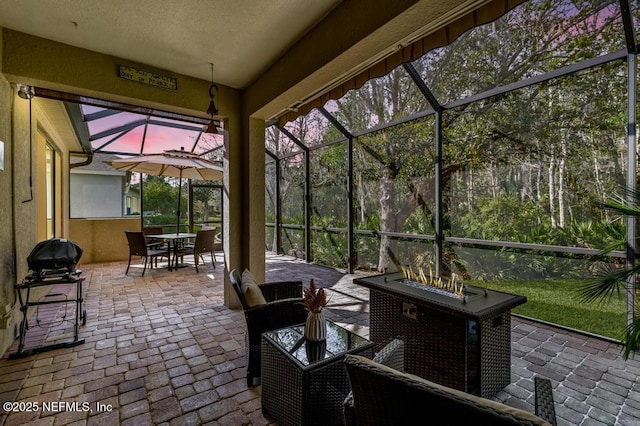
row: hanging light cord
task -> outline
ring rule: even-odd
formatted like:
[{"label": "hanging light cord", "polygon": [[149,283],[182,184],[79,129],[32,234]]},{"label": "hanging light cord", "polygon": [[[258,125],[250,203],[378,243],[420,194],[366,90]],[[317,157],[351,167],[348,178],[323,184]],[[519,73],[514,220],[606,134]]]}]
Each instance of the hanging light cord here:
[{"label": "hanging light cord", "polygon": [[[217,92],[218,88],[218,87],[214,82],[214,64],[210,62],[211,68],[211,85],[209,89],[209,94],[212,104],[213,102],[214,96],[213,89],[215,88]],[[216,115],[218,112],[216,108],[214,108],[214,111],[210,111],[212,115]]]},{"label": "hanging light cord", "polygon": [[29,182],[30,198],[26,200],[22,201],[22,203],[26,203],[33,200],[33,177],[32,150],[33,152],[32,145],[32,100],[30,96],[29,101],[29,167],[30,171],[29,176]]}]

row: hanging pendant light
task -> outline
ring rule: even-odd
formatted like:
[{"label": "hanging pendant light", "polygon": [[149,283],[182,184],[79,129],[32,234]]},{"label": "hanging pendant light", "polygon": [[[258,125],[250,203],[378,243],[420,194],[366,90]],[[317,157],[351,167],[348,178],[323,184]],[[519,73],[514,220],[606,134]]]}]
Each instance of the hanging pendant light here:
[{"label": "hanging pendant light", "polygon": [[209,89],[210,103],[206,113],[211,117],[211,121],[205,131],[207,133],[214,134],[218,134],[218,130],[216,121],[214,120],[214,116],[218,114],[218,110],[215,104],[214,99],[214,88],[217,95],[218,90],[218,86],[214,84],[213,79],[213,63],[211,63],[211,75],[212,73],[211,81],[211,85]]}]

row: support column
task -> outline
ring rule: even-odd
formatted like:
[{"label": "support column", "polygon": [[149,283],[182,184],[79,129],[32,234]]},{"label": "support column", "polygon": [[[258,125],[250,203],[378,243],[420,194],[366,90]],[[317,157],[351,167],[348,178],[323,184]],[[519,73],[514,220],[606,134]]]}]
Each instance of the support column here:
[{"label": "support column", "polygon": [[240,128],[236,127],[235,132],[227,127],[225,122],[225,147],[223,191],[222,195],[224,208],[222,213],[223,229],[224,281],[224,305],[231,308],[240,308],[240,303],[230,283],[228,275],[231,270],[242,268],[245,264],[242,259],[243,255],[242,250],[242,219],[240,212],[243,204],[242,199],[243,184],[242,167],[243,161],[241,157],[245,141],[240,136]]},{"label": "support column", "polygon": [[247,212],[246,223],[244,224],[243,241],[248,251],[248,267],[258,281],[265,282],[265,244],[266,240],[265,219],[265,120],[253,118],[249,118],[249,147],[247,155],[249,164],[242,166],[247,169],[247,175],[245,204],[241,208]]},{"label": "support column", "polygon": [[225,176],[223,195],[225,208],[224,213],[225,291],[224,304],[234,309],[240,305],[228,279],[228,272],[234,269],[249,269],[259,282],[265,280],[265,133],[265,120],[248,118],[239,129],[230,124],[226,141]]}]

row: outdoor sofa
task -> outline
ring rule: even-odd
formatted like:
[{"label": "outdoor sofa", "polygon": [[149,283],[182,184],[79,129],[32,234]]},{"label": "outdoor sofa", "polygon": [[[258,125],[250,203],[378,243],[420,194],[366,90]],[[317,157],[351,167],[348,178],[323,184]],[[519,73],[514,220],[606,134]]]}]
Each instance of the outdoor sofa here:
[{"label": "outdoor sofa", "polygon": [[403,341],[394,340],[376,355],[373,360],[358,355],[346,355],[344,360],[348,373],[352,391],[345,400],[344,405],[345,424],[350,425],[376,425],[407,424],[496,426],[507,425],[556,425],[555,411],[550,380],[538,377],[534,378],[535,388],[535,415],[527,411],[511,407],[504,404],[440,385],[402,371],[404,354]]}]

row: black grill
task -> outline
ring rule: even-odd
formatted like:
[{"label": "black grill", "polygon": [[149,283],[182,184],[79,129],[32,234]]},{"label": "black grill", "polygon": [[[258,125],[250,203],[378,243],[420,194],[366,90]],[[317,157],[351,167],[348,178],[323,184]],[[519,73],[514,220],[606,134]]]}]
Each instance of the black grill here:
[{"label": "black grill", "polygon": [[74,242],[66,239],[49,239],[38,243],[28,256],[27,261],[30,270],[34,272],[37,276],[48,270],[62,270],[66,269],[69,273],[73,271],[81,257],[83,252],[82,248]]},{"label": "black grill", "polygon": [[[20,325],[18,351],[9,354],[9,358],[19,358],[54,349],[71,347],[84,343],[85,339],[79,339],[79,323],[86,324],[86,312],[83,308],[82,284],[85,278],[81,276],[82,271],[75,268],[83,252],[82,248],[72,241],[65,239],[49,239],[38,243],[27,257],[27,261],[30,272],[21,283],[14,286],[18,296],[22,318]],[[64,305],[64,310],[61,317],[62,323],[66,321],[74,323],[74,336],[73,340],[57,342],[25,349],[26,335],[31,328],[47,325],[52,328],[52,321],[41,321],[39,315],[39,309],[41,305],[56,305]],[[51,291],[38,299],[31,293],[32,288],[42,286],[54,286],[56,292]],[[75,298],[70,298],[72,292],[68,289],[64,289],[64,284],[75,285]],[[28,313],[30,307],[35,307],[35,312],[30,325]],[[75,309],[72,310],[68,320],[67,311],[67,304],[75,304]],[[50,341],[47,336],[46,342]]]}]

